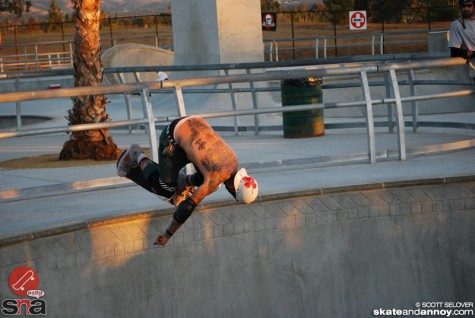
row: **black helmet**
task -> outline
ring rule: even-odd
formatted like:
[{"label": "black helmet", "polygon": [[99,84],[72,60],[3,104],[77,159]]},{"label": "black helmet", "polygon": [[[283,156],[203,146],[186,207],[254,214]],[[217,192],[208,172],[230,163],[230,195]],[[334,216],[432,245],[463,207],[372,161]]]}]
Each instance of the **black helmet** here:
[{"label": "black helmet", "polygon": [[458,4],[460,5],[468,2],[473,2],[471,3],[475,2],[474,0],[458,0]]}]

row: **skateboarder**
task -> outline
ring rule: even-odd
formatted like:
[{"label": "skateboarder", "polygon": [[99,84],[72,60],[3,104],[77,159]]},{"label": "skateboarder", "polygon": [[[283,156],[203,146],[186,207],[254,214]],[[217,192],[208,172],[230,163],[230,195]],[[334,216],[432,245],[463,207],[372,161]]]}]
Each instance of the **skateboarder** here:
[{"label": "skateboarder", "polygon": [[[158,195],[177,207],[170,224],[165,233],[159,234],[154,245],[165,245],[170,238],[188,218],[199,203],[207,196],[216,191],[220,184],[224,184],[228,192],[237,200],[247,204],[252,202],[256,199],[258,192],[258,185],[254,178],[248,176],[244,168],[238,170],[238,163],[237,156],[231,148],[213,129],[204,119],[196,116],[178,118],[169,124],[162,132],[159,139],[159,163],[154,162],[145,156],[139,145],[133,144],[123,153],[117,162],[117,171],[119,176],[126,177],[149,191]],[[187,175],[184,168],[188,163],[192,163],[196,169],[195,173]]]},{"label": "skateboarder", "polygon": [[474,1],[470,0],[458,0],[459,6],[462,12],[462,16],[451,23],[449,35],[449,41],[448,45],[451,51],[451,57],[462,57],[466,59],[469,66],[469,75],[472,79],[472,82],[475,78],[475,66],[473,58],[474,58],[475,44],[475,32]]}]

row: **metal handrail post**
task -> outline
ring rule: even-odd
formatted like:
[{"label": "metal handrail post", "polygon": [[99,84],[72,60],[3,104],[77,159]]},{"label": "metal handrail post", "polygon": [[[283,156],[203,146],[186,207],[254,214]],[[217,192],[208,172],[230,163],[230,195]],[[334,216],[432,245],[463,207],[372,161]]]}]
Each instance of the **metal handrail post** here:
[{"label": "metal handrail post", "polygon": [[272,54],[273,50],[273,41],[271,41],[269,47],[269,60],[272,61],[273,61],[273,52]]},{"label": "metal handrail post", "polygon": [[152,160],[156,162],[159,160],[158,155],[158,146],[154,118],[153,109],[150,96],[149,94],[150,92],[148,88],[144,87],[141,92],[142,102],[148,123],[148,134],[149,138],[150,152],[152,156]]},{"label": "metal handrail post", "polygon": [[[412,124],[413,132],[416,133],[418,129],[418,120],[419,116],[418,109],[418,102],[416,101],[412,101],[411,106],[412,104]],[[413,71],[412,69],[408,71],[408,76],[410,91],[411,96],[416,96],[416,89],[414,84],[415,76],[414,69]]]},{"label": "metal handrail post", "polygon": [[72,44],[70,41],[69,45],[70,61],[71,65],[73,65],[74,56]]},{"label": "metal handrail post", "polygon": [[392,69],[389,71],[391,79],[391,84],[393,91],[396,103],[396,114],[398,133],[398,138],[399,160],[406,160],[405,136],[405,126],[403,112],[402,104],[399,87],[395,69]]},{"label": "metal handrail post", "polygon": [[317,60],[319,57],[319,38],[316,38],[315,51],[315,55]]},{"label": "metal handrail post", "polygon": [[376,35],[372,34],[372,38],[371,51],[371,55],[375,55],[375,36]]},{"label": "metal handrail post", "polygon": [[[131,120],[132,114],[131,116],[132,111],[131,108],[132,102],[130,94],[123,94],[126,103],[127,119],[130,120]],[[128,129],[129,134],[132,134],[133,132],[133,130],[131,126],[129,126]]]},{"label": "metal handrail post", "polygon": [[277,41],[273,40],[272,42],[274,42],[275,46],[275,61],[279,61],[279,52],[278,45]]},{"label": "metal handrail post", "polygon": [[[36,71],[39,71],[40,68],[39,61],[38,47],[39,46],[35,45],[35,57]],[[26,46],[25,49],[26,51]]]},{"label": "metal handrail post", "polygon": [[25,45],[23,52],[24,50],[23,55],[23,62],[25,71],[28,71],[28,64],[27,60],[28,60],[26,47]]},{"label": "metal handrail post", "polygon": [[324,41],[324,58],[327,58],[327,39],[325,36]]},{"label": "metal handrail post", "polygon": [[[131,119],[132,107],[132,103],[131,98],[129,93],[124,93],[126,94],[123,94],[125,101],[126,105],[127,119],[129,120]],[[123,84],[124,83],[126,82],[124,73],[118,73],[119,82]],[[133,133],[132,132],[132,129],[130,125],[128,128],[129,134]],[[144,116],[145,114],[145,108],[144,110]]]},{"label": "metal handrail post", "polygon": [[175,98],[176,96],[178,110],[179,116],[186,116],[186,108],[183,95],[182,86],[178,84],[176,85],[175,86]]},{"label": "metal handrail post", "polygon": [[[230,95],[232,106],[233,111],[235,111],[237,110],[237,106],[235,97],[235,93],[232,82],[229,82],[228,85]],[[239,135],[239,118],[240,117],[237,116],[233,117],[234,126],[234,130],[236,135]],[[224,72],[226,76],[229,75],[229,70],[225,69]]]},{"label": "metal handrail post", "polygon": [[376,164],[376,156],[375,137],[374,122],[372,102],[370,91],[369,84],[366,71],[361,71],[360,76],[363,96],[366,102],[366,108],[365,106],[366,112],[367,131],[368,143],[368,152],[369,160],[371,164]]},{"label": "metal handrail post", "polygon": [[[22,128],[21,109],[21,103],[22,102],[18,101],[16,103],[16,115],[17,127],[17,131],[20,131]],[[16,77],[18,78],[15,78],[15,87],[16,91],[19,91],[20,89],[20,78]]]},{"label": "metal handrail post", "polygon": [[[387,106],[388,127],[388,132],[390,133],[394,132],[394,120],[393,107],[393,103],[388,103]],[[385,84],[386,97],[389,98],[393,97],[392,94],[389,73],[385,72],[384,74]]]},{"label": "metal handrail post", "polygon": [[[177,102],[179,114],[179,116],[186,116],[186,110],[183,93],[181,85],[175,85],[175,94]],[[194,169],[191,164],[187,164],[185,167],[186,174],[192,174]]]},{"label": "metal handrail post", "polygon": [[[257,105],[257,99],[254,82],[249,82],[249,83],[251,91],[253,108],[255,110],[257,110],[258,106]],[[255,131],[255,135],[258,135],[259,133],[260,128],[259,125],[259,118],[258,114],[255,114],[254,117],[254,123]],[[251,72],[249,68],[246,69],[246,74],[251,75]]]}]

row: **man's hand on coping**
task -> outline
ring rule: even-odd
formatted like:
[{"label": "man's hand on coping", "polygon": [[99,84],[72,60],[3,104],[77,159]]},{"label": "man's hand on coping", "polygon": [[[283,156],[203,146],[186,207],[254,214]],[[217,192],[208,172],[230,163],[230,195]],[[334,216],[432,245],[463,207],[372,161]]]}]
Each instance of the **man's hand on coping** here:
[{"label": "man's hand on coping", "polygon": [[158,245],[163,246],[167,243],[170,237],[166,234],[159,234],[157,237],[157,238],[154,243],[154,245]]}]

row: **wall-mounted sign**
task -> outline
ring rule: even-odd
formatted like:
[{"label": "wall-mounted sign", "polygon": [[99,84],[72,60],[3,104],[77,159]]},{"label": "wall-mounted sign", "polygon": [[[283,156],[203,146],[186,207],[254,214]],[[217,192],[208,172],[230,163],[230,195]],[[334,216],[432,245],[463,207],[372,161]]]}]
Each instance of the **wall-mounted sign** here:
[{"label": "wall-mounted sign", "polygon": [[265,31],[276,31],[277,23],[277,14],[275,13],[263,13],[261,14],[262,30]]},{"label": "wall-mounted sign", "polygon": [[350,11],[349,14],[349,22],[350,30],[363,30],[367,29],[367,18],[366,11]]}]

